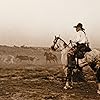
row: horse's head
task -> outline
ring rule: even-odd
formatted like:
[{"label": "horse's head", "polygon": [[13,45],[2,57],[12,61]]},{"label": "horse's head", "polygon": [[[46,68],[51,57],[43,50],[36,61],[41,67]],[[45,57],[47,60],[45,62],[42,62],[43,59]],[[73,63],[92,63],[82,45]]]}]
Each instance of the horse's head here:
[{"label": "horse's head", "polygon": [[53,41],[53,45],[51,47],[52,50],[56,51],[59,47],[58,43],[59,37],[56,37],[56,35]]},{"label": "horse's head", "polygon": [[59,49],[61,50],[67,47],[68,46],[59,36],[57,37],[56,35],[53,41],[53,46],[52,44],[51,49],[55,51]]}]

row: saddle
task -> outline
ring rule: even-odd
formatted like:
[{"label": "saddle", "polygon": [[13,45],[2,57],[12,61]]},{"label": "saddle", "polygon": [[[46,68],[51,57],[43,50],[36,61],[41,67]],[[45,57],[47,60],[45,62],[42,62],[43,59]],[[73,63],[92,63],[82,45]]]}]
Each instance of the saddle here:
[{"label": "saddle", "polygon": [[88,44],[87,45],[84,43],[80,43],[82,44],[77,43],[77,45],[73,48],[77,48],[76,49],[74,53],[76,58],[80,59],[84,58],[84,56],[86,52],[90,52],[91,50]]}]

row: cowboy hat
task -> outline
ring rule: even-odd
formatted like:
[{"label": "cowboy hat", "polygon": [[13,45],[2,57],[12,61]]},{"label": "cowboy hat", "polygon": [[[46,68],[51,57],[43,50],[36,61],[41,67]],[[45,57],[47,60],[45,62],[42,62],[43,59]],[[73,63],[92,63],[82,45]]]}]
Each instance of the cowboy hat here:
[{"label": "cowboy hat", "polygon": [[75,25],[74,28],[78,28],[79,26],[82,30],[86,30],[82,27],[84,26],[80,23],[78,23],[76,27]]}]

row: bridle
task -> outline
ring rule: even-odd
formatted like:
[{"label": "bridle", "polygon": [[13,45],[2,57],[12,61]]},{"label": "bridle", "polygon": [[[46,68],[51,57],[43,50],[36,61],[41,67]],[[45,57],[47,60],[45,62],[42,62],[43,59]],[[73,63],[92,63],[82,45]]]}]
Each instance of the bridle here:
[{"label": "bridle", "polygon": [[[66,44],[64,40],[59,37],[56,37],[55,35],[55,40],[53,41],[54,45],[50,47],[52,48],[51,49],[55,51],[59,49],[60,48],[58,44],[57,43],[58,40],[60,40],[64,43],[63,46],[65,47],[60,50],[61,51],[67,47],[69,47],[70,42],[69,44]],[[56,44],[57,48],[56,49],[54,48]]]}]

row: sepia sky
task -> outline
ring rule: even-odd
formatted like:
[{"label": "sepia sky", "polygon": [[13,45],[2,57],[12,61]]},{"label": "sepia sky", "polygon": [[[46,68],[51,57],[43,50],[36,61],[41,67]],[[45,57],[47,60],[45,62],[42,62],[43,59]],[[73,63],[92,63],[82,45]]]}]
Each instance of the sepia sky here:
[{"label": "sepia sky", "polygon": [[36,46],[40,46],[44,47],[47,46],[51,46],[54,36],[60,34],[62,38],[63,38],[67,43],[74,33],[75,35],[75,29],[73,29],[73,26],[80,22],[85,26],[83,26],[86,30],[87,35],[91,44],[91,46],[100,48],[100,4],[100,0],[0,0],[0,44],[7,45],[14,45],[21,46],[19,45]]}]

